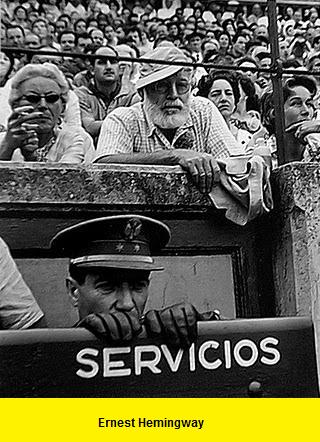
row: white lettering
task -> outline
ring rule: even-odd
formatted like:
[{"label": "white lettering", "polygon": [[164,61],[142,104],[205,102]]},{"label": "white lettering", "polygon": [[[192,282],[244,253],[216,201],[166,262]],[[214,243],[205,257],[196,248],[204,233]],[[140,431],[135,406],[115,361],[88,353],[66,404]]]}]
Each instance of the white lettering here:
[{"label": "white lettering", "polygon": [[216,349],[219,347],[219,343],[215,341],[205,341],[207,342],[203,343],[199,349],[199,360],[201,364],[204,368],[211,369],[217,369],[222,363],[223,362],[219,359],[213,362],[208,362],[205,358],[205,353],[207,349],[211,348]]},{"label": "white lettering", "polygon": [[267,345],[270,344],[277,345],[279,342],[279,340],[275,338],[271,337],[266,337],[268,338],[265,338],[261,341],[260,346],[261,350],[274,356],[274,358],[270,359],[264,356],[261,357],[261,362],[264,364],[269,365],[273,365],[277,364],[280,360],[281,356],[280,352],[276,349],[275,348],[271,348]]},{"label": "white lettering", "polygon": [[178,369],[180,365],[183,354],[183,349],[179,349],[179,350],[174,361],[173,358],[167,346],[165,345],[161,345],[161,348],[165,357],[172,372],[176,372]]},{"label": "white lettering", "polygon": [[[234,356],[236,361],[240,366],[244,367],[248,367],[253,365],[256,361],[258,357],[258,350],[256,344],[250,340],[246,339],[242,339],[244,340],[241,340],[235,345],[234,350]],[[240,351],[245,347],[246,347],[250,348],[252,353],[251,357],[247,360],[243,359],[241,355],[240,356]]]},{"label": "white lettering", "polygon": [[194,343],[190,346],[189,351],[189,367],[191,372],[194,371],[195,371],[195,345]]},{"label": "white lettering", "polygon": [[230,369],[231,367],[231,344],[229,340],[225,340],[227,341],[224,341],[224,345],[225,361],[225,367],[226,369]]},{"label": "white lettering", "polygon": [[[142,367],[149,368],[153,373],[157,374],[161,373],[161,371],[157,366],[161,359],[161,353],[160,349],[156,346],[152,345],[147,345],[143,346],[135,347],[135,374],[137,375],[141,375]],[[154,353],[155,356],[154,359],[148,360],[143,360],[141,359],[142,355],[145,352],[150,353]]]},{"label": "white lettering", "polygon": [[109,360],[111,355],[126,353],[130,353],[131,349],[130,347],[121,347],[119,348],[115,347],[113,348],[103,348],[103,377],[113,377],[130,376],[131,372],[131,368],[121,368],[125,366],[125,365],[123,360],[113,361]]},{"label": "white lettering", "polygon": [[83,358],[85,355],[98,356],[99,352],[98,350],[91,348],[85,348],[78,353],[76,357],[77,362],[80,364],[86,365],[92,368],[92,370],[88,371],[86,371],[82,369],[77,370],[76,374],[80,377],[85,378],[91,378],[97,375],[98,371],[99,371],[99,367],[98,363],[92,360]]}]

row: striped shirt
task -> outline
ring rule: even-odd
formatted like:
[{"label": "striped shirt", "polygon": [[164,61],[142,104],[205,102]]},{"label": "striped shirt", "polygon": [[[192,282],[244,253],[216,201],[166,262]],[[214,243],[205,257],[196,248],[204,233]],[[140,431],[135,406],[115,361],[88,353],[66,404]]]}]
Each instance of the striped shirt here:
[{"label": "striped shirt", "polygon": [[[143,103],[138,103],[128,108],[120,107],[111,112],[103,121],[95,157],[95,161],[105,156],[115,154],[129,154],[137,152],[150,153],[160,149],[189,148],[198,152],[211,153],[214,157],[223,159],[232,155],[243,155],[243,150],[234,138],[221,114],[212,102],[205,98],[192,96],[191,100],[189,117],[184,125],[178,128],[171,144],[158,127],[153,124],[144,110]],[[182,146],[181,140],[188,138],[193,140],[188,146]]]}]

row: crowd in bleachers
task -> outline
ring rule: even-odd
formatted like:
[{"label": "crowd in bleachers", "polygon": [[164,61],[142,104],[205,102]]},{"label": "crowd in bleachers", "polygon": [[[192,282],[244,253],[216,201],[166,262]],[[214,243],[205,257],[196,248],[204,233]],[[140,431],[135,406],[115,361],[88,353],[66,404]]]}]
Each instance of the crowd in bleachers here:
[{"label": "crowd in bleachers", "polygon": [[[211,63],[211,67],[189,68],[191,95],[211,101],[218,109],[229,132],[238,143],[240,153],[251,154],[257,146],[268,145],[277,163],[271,76],[266,72],[257,72],[255,68],[269,68],[271,64],[270,42],[266,7],[259,4],[245,5],[234,0],[225,3],[175,0],[122,2],[117,0],[71,0],[21,1],[1,0],[1,45],[17,51],[2,50],[0,62],[0,156],[0,160],[89,163],[100,159],[99,146],[112,142],[100,129],[105,127],[118,108],[137,106],[144,102],[143,87],[138,87],[142,69],[140,63],[101,58],[90,59],[89,55],[136,58],[151,56],[159,47],[168,49],[158,53],[166,59],[170,47],[177,47],[187,62]],[[319,77],[284,76],[286,141],[290,147],[290,160],[317,160],[319,124],[317,118],[319,87]],[[280,58],[284,68],[317,71],[320,66],[320,20],[317,7],[278,7],[278,29]],[[248,70],[230,72],[222,66],[244,67]],[[19,53],[18,48],[37,50],[36,54]],[[167,148],[177,147],[168,134],[162,131],[169,141]],[[88,57],[69,56],[65,53],[88,54]],[[104,146],[103,151],[109,154],[118,153]],[[45,51],[58,52],[49,56]],[[190,143],[181,147],[190,148]]]}]

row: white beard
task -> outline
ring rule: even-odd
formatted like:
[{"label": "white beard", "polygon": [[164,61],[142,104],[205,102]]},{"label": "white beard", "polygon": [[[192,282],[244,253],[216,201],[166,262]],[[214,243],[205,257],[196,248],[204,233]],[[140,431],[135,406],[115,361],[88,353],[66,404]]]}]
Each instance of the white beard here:
[{"label": "white beard", "polygon": [[144,107],[147,114],[151,121],[157,126],[163,129],[175,129],[182,126],[187,120],[189,115],[190,109],[189,100],[183,107],[180,111],[170,114],[163,112],[160,108],[158,104],[151,102],[147,96],[145,96]]}]

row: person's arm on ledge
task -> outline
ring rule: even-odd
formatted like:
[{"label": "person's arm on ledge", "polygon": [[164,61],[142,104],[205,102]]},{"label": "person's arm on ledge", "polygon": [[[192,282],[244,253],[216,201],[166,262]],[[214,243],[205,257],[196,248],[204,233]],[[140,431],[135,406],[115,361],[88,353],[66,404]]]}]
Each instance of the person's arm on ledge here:
[{"label": "person's arm on ledge", "polygon": [[209,193],[211,190],[214,183],[220,181],[220,168],[216,160],[209,154],[186,149],[174,149],[170,150],[159,150],[151,153],[117,154],[107,155],[99,158],[94,162],[98,163],[117,164],[133,164],[156,165],[164,165],[169,166],[178,165],[191,174],[193,181],[199,188],[202,193]]}]

